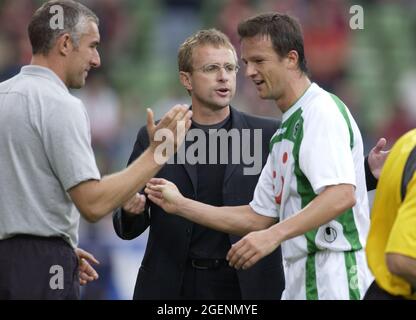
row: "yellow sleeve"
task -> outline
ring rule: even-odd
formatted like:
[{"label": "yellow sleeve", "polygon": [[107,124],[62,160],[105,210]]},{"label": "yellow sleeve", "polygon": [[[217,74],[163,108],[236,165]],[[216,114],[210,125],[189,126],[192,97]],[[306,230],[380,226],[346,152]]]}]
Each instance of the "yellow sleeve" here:
[{"label": "yellow sleeve", "polygon": [[396,219],[390,234],[386,248],[386,253],[398,253],[416,259],[416,173],[413,177],[408,185],[405,200],[399,208]]}]

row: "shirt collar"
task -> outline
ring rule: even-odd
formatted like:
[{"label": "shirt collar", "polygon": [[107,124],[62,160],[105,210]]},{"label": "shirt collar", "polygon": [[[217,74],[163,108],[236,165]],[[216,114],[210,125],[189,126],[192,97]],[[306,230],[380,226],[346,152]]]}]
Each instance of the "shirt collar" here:
[{"label": "shirt collar", "polygon": [[27,75],[37,76],[40,77],[45,78],[52,81],[61,87],[66,91],[69,92],[68,88],[55,72],[48,68],[37,65],[26,65],[21,68],[21,73]]},{"label": "shirt collar", "polygon": [[282,118],[282,122],[286,121],[289,117],[297,111],[303,105],[305,101],[308,97],[310,92],[317,89],[318,87],[316,83],[311,83],[311,84],[298,100],[285,112],[283,113]]}]

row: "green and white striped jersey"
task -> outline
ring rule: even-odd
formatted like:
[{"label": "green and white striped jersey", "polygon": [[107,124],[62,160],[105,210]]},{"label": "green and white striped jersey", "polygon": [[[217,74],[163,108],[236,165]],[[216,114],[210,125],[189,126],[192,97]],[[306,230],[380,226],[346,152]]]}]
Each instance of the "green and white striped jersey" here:
[{"label": "green and white striped jersey", "polygon": [[259,214],[283,220],[295,214],[307,205],[329,185],[350,184],[355,185],[356,205],[328,223],[303,235],[291,239],[282,243],[282,255],[287,262],[293,262],[311,253],[323,250],[342,251],[356,251],[364,247],[369,227],[369,213],[364,166],[363,146],[361,134],[349,111],[342,101],[313,83],[296,103],[283,114],[282,124],[270,141],[270,154],[261,175],[255,191],[254,198],[250,204],[253,210]]}]

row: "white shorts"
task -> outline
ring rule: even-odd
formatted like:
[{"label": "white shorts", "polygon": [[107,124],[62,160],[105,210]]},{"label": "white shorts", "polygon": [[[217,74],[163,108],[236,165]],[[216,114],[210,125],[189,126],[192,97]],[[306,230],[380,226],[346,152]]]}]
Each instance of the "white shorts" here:
[{"label": "white shorts", "polygon": [[367,266],[365,251],[363,250],[347,252],[339,252],[324,250],[307,256],[292,262],[284,261],[285,280],[286,284],[285,289],[282,295],[282,300],[357,300],[362,299],[368,288],[373,281],[373,277]]}]

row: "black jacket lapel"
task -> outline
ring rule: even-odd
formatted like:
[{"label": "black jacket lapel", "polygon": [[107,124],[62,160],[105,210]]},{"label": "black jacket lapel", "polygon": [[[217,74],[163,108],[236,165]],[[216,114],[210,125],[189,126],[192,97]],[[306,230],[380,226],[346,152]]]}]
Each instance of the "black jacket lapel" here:
[{"label": "black jacket lapel", "polygon": [[[240,148],[242,148],[244,147],[241,142],[241,129],[246,128],[247,128],[247,125],[242,113],[232,107],[230,107],[231,120],[232,122],[231,129],[238,129],[240,132]],[[241,161],[243,160],[241,158],[242,150],[240,149],[239,162],[239,164],[233,164],[232,161],[232,150],[231,145],[229,145],[228,152],[228,163],[226,167],[224,178],[224,186],[227,182],[227,181],[232,175],[236,168],[240,165],[242,165]]]}]

